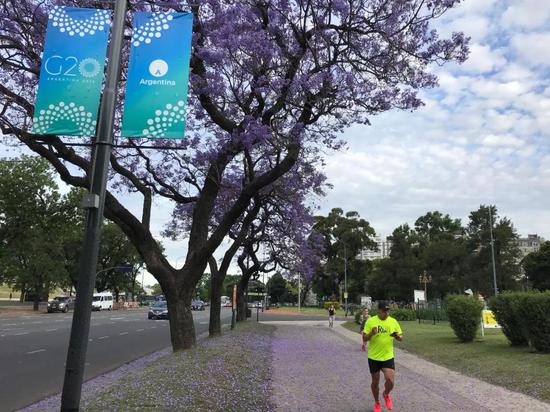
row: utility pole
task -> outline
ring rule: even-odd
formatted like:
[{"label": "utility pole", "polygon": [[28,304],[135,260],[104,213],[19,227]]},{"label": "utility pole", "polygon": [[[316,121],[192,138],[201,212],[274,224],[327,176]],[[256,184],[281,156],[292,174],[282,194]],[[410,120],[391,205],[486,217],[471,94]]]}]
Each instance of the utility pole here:
[{"label": "utility pole", "polygon": [[301,276],[299,273],[298,278],[298,309],[300,312],[301,306],[300,308],[301,302],[300,303],[301,298]]},{"label": "utility pole", "polygon": [[490,238],[491,248],[492,262],[493,278],[495,297],[498,293],[497,284],[496,271],[495,264],[494,243],[493,233],[492,226],[493,225],[492,220],[492,208],[493,207],[489,206],[489,211],[490,233]]},{"label": "utility pole", "polygon": [[85,232],[82,255],[80,261],[79,276],[76,301],[67,356],[61,403],[61,411],[78,411],[79,409],[89,333],[93,291],[95,284],[97,263],[105,199],[109,162],[112,145],[117,86],[120,74],[120,62],[127,4],[127,0],[116,0],[115,5],[104,92],[101,102],[98,128],[96,133],[90,190],[88,195],[84,198],[83,205],[87,211]]},{"label": "utility pole", "polygon": [[348,309],[348,300],[347,281],[347,253],[346,244],[344,244],[344,259],[345,263],[344,268],[344,273],[345,277],[344,282],[344,288],[345,308],[345,317],[347,317]]}]

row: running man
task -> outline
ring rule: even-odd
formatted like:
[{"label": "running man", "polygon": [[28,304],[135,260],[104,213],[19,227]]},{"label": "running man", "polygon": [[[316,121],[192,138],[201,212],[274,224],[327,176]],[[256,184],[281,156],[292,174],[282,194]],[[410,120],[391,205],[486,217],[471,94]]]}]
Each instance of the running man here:
[{"label": "running man", "polygon": [[369,318],[366,323],[364,329],[367,341],[369,341],[368,360],[369,368],[372,379],[371,388],[375,401],[374,408],[374,412],[381,412],[381,406],[379,398],[379,391],[380,371],[384,376],[385,380],[383,396],[387,410],[392,410],[393,405],[390,394],[394,386],[394,381],[395,371],[393,343],[394,339],[402,342],[402,331],[397,321],[389,315],[390,308],[388,302],[384,301],[379,301],[377,307],[377,315]]},{"label": "running man", "polygon": [[335,309],[333,305],[331,305],[328,310],[329,314],[329,327],[333,327],[333,323],[335,316]]}]

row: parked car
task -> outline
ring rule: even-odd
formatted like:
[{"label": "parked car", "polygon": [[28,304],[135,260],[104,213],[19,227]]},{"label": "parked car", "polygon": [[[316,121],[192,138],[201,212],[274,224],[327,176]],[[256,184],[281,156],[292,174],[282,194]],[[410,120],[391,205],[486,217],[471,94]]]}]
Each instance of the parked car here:
[{"label": "parked car", "polygon": [[251,308],[260,308],[260,310],[263,306],[263,302],[259,301],[254,301],[256,302],[248,303],[248,307]]},{"label": "parked car", "polygon": [[93,297],[92,306],[92,310],[98,310],[96,311],[105,310],[111,310],[113,305],[113,296],[111,292],[102,292],[98,293],[94,293]]},{"label": "parked car", "polygon": [[169,319],[168,310],[166,301],[158,301],[154,303],[149,307],[148,318],[149,319]]},{"label": "parked car", "polygon": [[62,296],[58,296],[49,302],[48,301],[47,310],[48,313],[56,312],[60,311],[66,313],[71,310],[74,310],[75,299],[71,297]]},{"label": "parked car", "polygon": [[193,300],[191,304],[191,309],[194,310],[204,311],[205,310],[205,306],[203,301],[199,300]]}]

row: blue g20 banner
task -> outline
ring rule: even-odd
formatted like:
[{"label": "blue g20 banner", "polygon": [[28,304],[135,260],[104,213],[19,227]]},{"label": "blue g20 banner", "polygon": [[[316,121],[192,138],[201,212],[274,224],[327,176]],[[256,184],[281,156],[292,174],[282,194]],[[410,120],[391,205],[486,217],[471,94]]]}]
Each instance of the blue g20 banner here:
[{"label": "blue g20 banner", "polygon": [[127,137],[166,138],[184,138],[185,120],[191,48],[192,24],[192,13],[152,12],[137,12],[134,17],[134,27],[128,74],[122,129],[121,135]]},{"label": "blue g20 banner", "polygon": [[38,134],[52,134],[86,136],[94,136],[96,127],[100,95],[104,74],[105,57],[112,14],[107,10],[64,7],[54,7],[49,16],[34,115],[32,132]]}]

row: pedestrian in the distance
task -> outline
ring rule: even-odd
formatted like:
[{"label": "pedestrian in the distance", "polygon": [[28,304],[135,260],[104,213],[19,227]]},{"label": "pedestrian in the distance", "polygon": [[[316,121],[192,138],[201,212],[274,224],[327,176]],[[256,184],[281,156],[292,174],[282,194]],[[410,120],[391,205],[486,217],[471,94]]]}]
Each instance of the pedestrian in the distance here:
[{"label": "pedestrian in the distance", "polygon": [[368,358],[368,362],[372,380],[371,384],[371,388],[375,401],[374,408],[374,412],[381,412],[381,406],[379,398],[379,391],[380,371],[384,376],[385,380],[384,389],[382,394],[385,402],[386,407],[389,411],[393,408],[393,404],[390,394],[394,386],[395,370],[393,340],[402,341],[402,331],[398,322],[388,314],[390,309],[388,302],[384,301],[379,301],[377,307],[377,315],[369,318],[365,324],[364,330],[366,334],[366,339],[369,343]]},{"label": "pedestrian in the distance", "polygon": [[329,327],[333,327],[333,323],[335,316],[335,309],[333,305],[330,305],[329,310],[328,308],[329,316]]},{"label": "pedestrian in the distance", "polygon": [[370,317],[368,308],[364,308],[361,318],[361,322],[360,333],[362,337],[362,344],[361,349],[362,351],[366,351],[367,344],[367,340],[365,330],[364,332],[366,322]]}]

